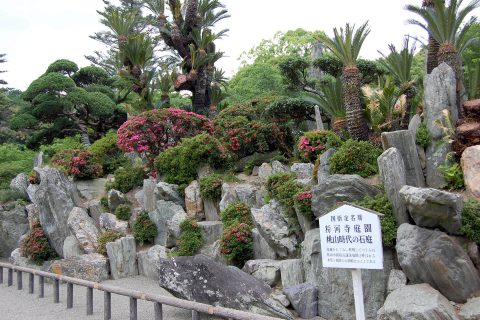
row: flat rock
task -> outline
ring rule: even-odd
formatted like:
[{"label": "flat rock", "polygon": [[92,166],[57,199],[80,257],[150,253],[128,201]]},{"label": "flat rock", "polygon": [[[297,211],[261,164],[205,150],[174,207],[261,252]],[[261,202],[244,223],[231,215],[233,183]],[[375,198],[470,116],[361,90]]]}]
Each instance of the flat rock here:
[{"label": "flat rock", "polygon": [[158,234],[155,238],[155,243],[170,248],[176,245],[176,241],[180,235],[180,223],[187,218],[186,213],[182,207],[174,202],[159,200],[156,206],[156,210],[149,213],[149,217],[157,225]]},{"label": "flat rock", "polygon": [[281,276],[280,269],[281,261],[272,260],[268,259],[262,259],[258,260],[250,260],[246,262],[242,270],[270,286],[274,286],[280,282]]},{"label": "flat rock", "polygon": [[108,213],[102,213],[100,216],[100,227],[105,230],[110,230],[122,232],[124,234],[126,234],[128,229],[128,221],[123,221],[118,219],[114,214]]},{"label": "flat rock", "polygon": [[459,313],[459,316],[461,320],[476,320],[480,319],[480,297],[476,297],[478,298],[473,298],[467,301],[467,303],[462,306]]},{"label": "flat rock", "polygon": [[19,242],[22,236],[27,233],[29,229],[29,225],[25,208],[26,207],[15,203],[7,204],[0,205],[0,257],[9,257],[12,251],[19,247]]},{"label": "flat rock", "polygon": [[318,312],[318,291],[316,287],[309,283],[302,283],[297,285],[285,288],[284,291],[285,294],[291,303],[292,307],[296,310],[301,318],[306,319],[311,319],[317,316]]},{"label": "flat rock", "polygon": [[434,230],[430,230],[407,224],[402,224],[399,228],[397,234],[397,242],[396,247],[399,264],[407,276],[411,283],[427,283],[440,292],[447,298],[452,301],[460,303],[466,302],[468,298],[480,292],[480,279],[479,274],[466,252],[453,240],[449,236],[442,232]]},{"label": "flat rock", "polygon": [[291,167],[290,171],[294,173],[298,179],[312,179],[313,172],[314,166],[312,163],[294,163]]},{"label": "flat rock", "polygon": [[84,209],[78,207],[74,207],[69,215],[67,222],[69,228],[78,241],[83,250],[87,253],[95,253],[97,246],[97,239],[99,232],[94,223],[92,219],[87,213]]},{"label": "flat rock", "polygon": [[94,282],[100,282],[109,279],[109,271],[107,258],[100,254],[96,253],[87,254],[77,257],[73,257],[66,259],[52,261],[49,272],[57,274],[81,279]]},{"label": "flat rock", "polygon": [[477,145],[466,148],[463,153],[461,159],[461,165],[464,176],[464,180],[466,188],[472,195],[479,199],[480,199],[480,145]]},{"label": "flat rock", "polygon": [[114,242],[108,242],[106,245],[106,249],[110,264],[111,275],[114,280],[118,279],[137,276],[138,272],[136,254],[136,246],[135,239],[131,236],[127,236],[119,239]]},{"label": "flat rock", "polygon": [[204,211],[203,200],[201,196],[200,187],[198,182],[194,179],[185,189],[185,203],[187,215],[190,218],[197,220],[202,220],[205,216]]},{"label": "flat rock", "polygon": [[431,228],[440,227],[451,234],[461,234],[461,214],[463,207],[463,201],[460,195],[431,188],[419,188],[408,186],[404,186],[399,193],[403,200],[411,216],[417,225]]},{"label": "flat rock", "polygon": [[201,227],[204,245],[210,245],[219,240],[223,232],[223,223],[220,221],[202,221],[197,223]]},{"label": "flat rock", "polygon": [[158,273],[158,263],[160,259],[168,259],[168,252],[166,247],[159,245],[155,245],[147,250],[141,251],[137,253],[138,269],[140,275],[158,281],[159,278]]}]

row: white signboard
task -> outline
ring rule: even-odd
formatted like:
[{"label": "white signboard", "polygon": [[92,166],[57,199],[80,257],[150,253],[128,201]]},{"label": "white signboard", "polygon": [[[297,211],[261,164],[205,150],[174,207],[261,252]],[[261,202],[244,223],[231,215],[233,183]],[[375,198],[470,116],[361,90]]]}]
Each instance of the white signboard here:
[{"label": "white signboard", "polygon": [[383,269],[383,251],[380,222],[378,215],[368,211],[349,205],[344,205],[319,218],[321,246],[323,267],[330,268],[371,269]]}]

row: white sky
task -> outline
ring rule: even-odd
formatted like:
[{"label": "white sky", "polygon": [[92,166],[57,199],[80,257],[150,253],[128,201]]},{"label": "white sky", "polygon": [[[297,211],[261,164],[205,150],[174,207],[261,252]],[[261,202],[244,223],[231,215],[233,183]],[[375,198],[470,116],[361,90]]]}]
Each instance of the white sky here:
[{"label": "white sky", "polygon": [[[418,28],[406,24],[406,20],[413,16],[403,9],[405,5],[411,3],[421,5],[421,0],[335,0],[331,1],[321,0],[222,0],[232,17],[224,21],[222,26],[230,29],[229,36],[221,41],[217,47],[228,55],[216,64],[231,75],[238,67],[239,63],[237,59],[241,53],[259,43],[261,39],[271,38],[275,32],[299,28],[310,30],[322,30],[331,36],[333,27],[343,26],[347,22],[360,24],[369,19],[372,31],[365,44],[360,56],[368,58],[378,58],[377,49],[386,52],[388,43],[400,45],[405,34],[413,34],[424,39],[426,34]],[[88,37],[95,32],[106,29],[99,23],[99,16],[95,11],[103,9],[103,2],[99,0],[0,0],[0,53],[6,53],[8,62],[0,65],[0,69],[8,69],[7,73],[0,74],[0,78],[9,82],[8,86],[24,90],[30,82],[42,74],[50,63],[57,59],[63,58],[71,60],[82,66],[90,64],[83,56],[103,47]]]}]

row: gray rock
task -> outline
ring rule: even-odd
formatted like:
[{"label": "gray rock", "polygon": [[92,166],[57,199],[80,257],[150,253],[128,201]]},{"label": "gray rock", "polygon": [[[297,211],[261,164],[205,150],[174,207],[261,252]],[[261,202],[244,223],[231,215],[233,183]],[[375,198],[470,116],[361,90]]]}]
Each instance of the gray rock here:
[{"label": "gray rock", "polygon": [[424,95],[425,101],[424,112],[425,122],[430,134],[431,142],[427,148],[426,182],[429,187],[440,188],[446,186],[446,182],[438,168],[438,166],[444,163],[448,152],[452,150],[448,144],[438,144],[443,139],[444,134],[440,126],[435,122],[441,121],[445,122],[443,110],[447,109],[454,125],[458,119],[458,114],[456,104],[456,80],[455,75],[451,67],[443,63],[433,70],[431,74],[425,76],[424,83],[425,92]]},{"label": "gray rock", "polygon": [[299,179],[312,179],[314,165],[310,163],[294,163],[291,167],[291,172],[295,173],[296,177]]},{"label": "gray rock", "polygon": [[68,217],[73,208],[80,206],[80,200],[75,185],[63,174],[58,170],[47,166],[42,169],[35,169],[40,177],[40,184],[35,186],[32,202],[39,208],[39,218],[43,229],[50,243],[59,256],[63,256],[63,243],[66,237],[70,235],[70,231],[67,225]]},{"label": "gray rock", "polygon": [[100,201],[101,200],[94,199],[85,203],[86,208],[89,215],[93,220],[96,227],[100,229],[100,217],[104,209]]},{"label": "gray rock", "polygon": [[228,267],[218,263],[203,255],[199,255],[192,257],[179,257],[171,259],[160,259],[159,265],[159,284],[176,297],[193,301],[242,310],[244,310],[283,317],[288,319],[292,319],[292,315],[278,302],[270,298],[271,288],[267,285],[235,267]]},{"label": "gray rock", "polygon": [[74,257],[78,257],[84,254],[84,251],[80,245],[80,244],[75,236],[71,235],[66,238],[64,242],[63,249],[64,258],[68,259],[69,258]]},{"label": "gray rock", "polygon": [[92,219],[88,216],[87,212],[83,209],[78,207],[74,207],[68,217],[67,224],[69,228],[78,241],[83,250],[87,253],[95,253],[97,246],[97,239],[99,232],[94,223]]},{"label": "gray rock", "polygon": [[158,273],[158,264],[160,259],[168,259],[168,254],[167,249],[163,246],[155,245],[147,250],[141,251],[137,253],[138,269],[140,275],[158,281],[159,278]]},{"label": "gray rock", "polygon": [[259,174],[259,166],[254,166],[252,170],[252,171],[251,175],[254,176],[258,176]]},{"label": "gray rock", "polygon": [[471,260],[462,248],[443,232],[425,229],[415,226],[407,224],[402,224],[399,228],[397,234],[397,242],[396,246],[398,258],[401,267],[407,276],[411,283],[427,283],[439,291],[450,300],[461,303],[480,291],[480,277]]},{"label": "gray rock", "polygon": [[272,162],[272,174],[288,172],[290,171],[290,167],[284,164],[277,160],[276,160]]},{"label": "gray rock", "polygon": [[410,121],[408,126],[408,130],[412,131],[413,135],[416,136],[416,134],[422,122],[420,115],[416,114],[415,114]]},{"label": "gray rock", "polygon": [[9,258],[9,263],[16,266],[25,267],[37,270],[48,271],[50,267],[51,263],[51,261],[46,261],[41,265],[40,266],[32,262],[27,258],[22,256],[20,248],[15,248],[17,249],[13,250]]},{"label": "gray rock", "polygon": [[[306,282],[310,283],[317,287],[319,291],[318,298],[318,313],[322,318],[329,319],[338,319],[355,320],[354,301],[351,274],[350,270],[342,269],[323,268],[322,263],[320,239],[319,229],[314,229],[307,232],[304,241],[301,246],[302,261],[305,274]],[[365,310],[367,319],[375,319],[377,310],[384,304],[386,296],[387,282],[390,271],[393,267],[393,254],[389,251],[384,251],[384,270],[362,270],[362,279],[364,291],[365,303]]]},{"label": "gray rock", "polygon": [[272,294],[271,297],[278,302],[283,306],[286,307],[290,306],[290,302],[287,297],[286,295],[282,294]]},{"label": "gray rock", "polygon": [[34,204],[29,204],[24,208],[26,209],[28,221],[30,229],[37,223],[39,223],[39,211],[38,207]]},{"label": "gray rock", "polygon": [[368,184],[365,179],[357,175],[342,175],[336,174],[328,177],[319,185],[315,186],[312,190],[312,211],[316,217],[320,217],[326,214],[336,205],[340,202],[352,202],[363,199],[367,196],[373,197],[381,192],[378,189]]},{"label": "gray rock", "polygon": [[479,297],[468,300],[467,303],[462,306],[459,313],[459,318],[462,320],[476,320],[480,319],[480,297]]},{"label": "gray rock", "polygon": [[135,191],[134,197],[137,202],[141,205],[141,206],[143,210],[144,204],[144,193],[143,189],[141,190],[140,190],[136,192]]},{"label": "gray rock", "polygon": [[385,150],[393,147],[397,149],[402,157],[404,164],[406,176],[406,184],[412,186],[421,187],[425,187],[425,181],[415,142],[415,138],[411,130],[400,130],[399,131],[389,132],[383,132],[381,136],[383,148]]},{"label": "gray rock", "polygon": [[220,210],[223,211],[229,204],[240,201],[246,204],[251,207],[256,207],[257,200],[256,195],[258,188],[252,184],[246,183],[222,183],[222,196],[219,205]]},{"label": "gray rock", "polygon": [[113,189],[109,190],[107,198],[108,198],[108,205],[111,212],[115,212],[115,210],[119,205],[127,203],[127,199],[124,194],[117,190]]},{"label": "gray rock", "polygon": [[202,229],[202,233],[204,245],[210,245],[219,240],[223,232],[223,223],[220,221],[200,221],[202,222],[198,222],[198,224]]},{"label": "gray rock", "polygon": [[282,262],[280,261],[265,259],[258,260],[250,260],[246,262],[242,270],[270,286],[274,286],[279,283],[281,278],[280,267]]},{"label": "gray rock", "polygon": [[379,313],[379,320],[453,320],[459,319],[449,301],[438,292],[427,284],[419,284],[406,286],[392,292],[387,298],[383,307]]},{"label": "gray rock", "polygon": [[271,165],[268,163],[264,163],[259,167],[258,171],[258,175],[262,180],[266,180],[273,174],[273,170]]},{"label": "gray rock", "polygon": [[301,318],[306,319],[311,319],[317,316],[318,312],[318,291],[316,287],[309,283],[302,283],[297,285],[289,287],[284,289],[285,294],[291,303],[293,307],[298,313]]},{"label": "gray rock", "polygon": [[470,146],[471,147],[466,148],[462,154],[461,161],[461,166],[464,176],[464,180],[467,191],[471,193],[475,197],[480,200],[480,145]]},{"label": "gray rock", "polygon": [[320,165],[318,169],[317,177],[317,181],[319,185],[320,184],[330,175],[330,159],[336,151],[335,149],[329,149],[323,153],[320,157]]},{"label": "gray rock", "polygon": [[171,248],[176,245],[176,240],[179,238],[180,232],[179,224],[180,226],[181,221],[185,220],[187,216],[186,213],[181,206],[173,202],[161,200],[157,201],[156,210],[149,213],[149,218],[157,225],[158,234],[155,240],[155,244],[157,244]]},{"label": "gray rock", "polygon": [[423,173],[425,177],[426,163],[427,162],[425,149],[422,147],[417,145],[417,151],[419,158]]},{"label": "gray rock", "polygon": [[265,186],[263,184],[258,191],[256,193],[256,203],[255,207],[258,208],[260,208],[266,204],[265,200],[268,195],[268,192]]},{"label": "gray rock", "polygon": [[442,228],[451,234],[461,234],[461,215],[463,207],[463,201],[460,195],[431,188],[417,188],[408,186],[404,186],[400,191],[400,195],[403,199],[411,216],[417,225],[431,228],[438,227]]},{"label": "gray rock", "polygon": [[100,254],[96,253],[87,254],[77,257],[72,257],[67,259],[57,260],[53,261],[50,267],[49,272],[94,282],[100,282],[109,279],[109,270],[107,258]]},{"label": "gray rock", "polygon": [[148,178],[150,179],[145,179],[144,178],[142,192],[143,190],[143,209],[147,211],[147,212],[154,211],[156,203],[159,200],[156,198],[155,191],[157,183],[154,179]]},{"label": "gray rock", "polygon": [[391,203],[394,215],[398,225],[409,222],[409,218],[405,204],[402,198],[399,194],[401,188],[406,185],[406,175],[404,163],[400,152],[395,148],[390,148],[385,151],[382,154],[377,160],[380,173],[387,196]]},{"label": "gray rock", "polygon": [[198,182],[194,179],[185,189],[185,204],[187,215],[190,218],[197,220],[201,220],[205,217],[203,204],[203,200],[201,196],[200,187]]},{"label": "gray rock", "polygon": [[212,244],[205,246],[202,247],[199,254],[203,254],[211,258],[216,262],[220,263],[224,265],[228,265],[228,262],[225,257],[221,252],[221,244],[219,239]]},{"label": "gray rock", "polygon": [[308,216],[304,214],[295,206],[295,211],[297,218],[297,219],[302,230],[303,234],[310,230],[316,228],[315,223],[313,220],[313,216]]},{"label": "gray rock", "polygon": [[280,265],[282,284],[283,288],[287,288],[293,286],[303,283],[305,281],[303,267],[301,259],[291,259],[289,260],[283,260]]},{"label": "gray rock", "polygon": [[105,230],[110,230],[122,232],[124,234],[126,234],[128,229],[128,222],[126,221],[119,220],[114,214],[108,213],[102,213],[100,217],[100,227]]},{"label": "gray rock", "polygon": [[10,188],[11,190],[19,193],[28,200],[28,195],[27,191],[29,183],[28,181],[28,177],[23,173],[19,173],[16,177],[11,180],[10,184]]},{"label": "gray rock", "polygon": [[0,257],[9,257],[12,251],[19,247],[19,241],[23,235],[27,233],[29,229],[29,225],[25,209],[25,207],[18,204],[10,204],[0,205]]},{"label": "gray rock", "polygon": [[40,167],[39,168],[43,166],[44,155],[43,151],[40,151],[34,158],[33,168],[38,167]]},{"label": "gray rock", "polygon": [[278,256],[283,258],[292,257],[295,255],[297,242],[295,236],[291,234],[288,223],[281,213],[281,208],[279,203],[272,199],[270,203],[259,209],[252,208],[251,211],[256,226],[259,232],[267,242],[272,249],[278,254]]},{"label": "gray rock", "polygon": [[175,203],[183,207],[185,205],[184,200],[180,195],[179,192],[179,187],[178,185],[170,184],[163,182],[159,182],[156,186],[155,193],[157,202],[159,200],[170,201]]},{"label": "gray rock", "polygon": [[273,259],[273,260],[277,258],[277,256],[275,252],[270,246],[268,243],[259,232],[257,228],[252,229],[253,243],[253,247],[254,259],[258,260],[259,259]]},{"label": "gray rock", "polygon": [[220,220],[219,211],[219,206],[217,201],[209,199],[203,199],[203,204],[205,215],[206,220],[209,221],[218,221]]},{"label": "gray rock", "polygon": [[389,294],[395,290],[396,290],[407,285],[407,278],[405,274],[402,270],[393,269],[390,273],[388,280],[387,290],[388,294]]},{"label": "gray rock", "polygon": [[202,164],[197,170],[197,175],[198,179],[200,179],[205,176],[213,174],[214,172],[213,168],[208,164]]},{"label": "gray rock", "polygon": [[27,188],[28,199],[32,202],[35,202],[35,194],[39,188],[39,185],[37,184],[29,184]]},{"label": "gray rock", "polygon": [[117,279],[131,277],[138,275],[137,261],[136,256],[136,245],[135,240],[133,236],[127,236],[119,239],[114,242],[110,242],[106,244],[106,249],[110,264],[110,267],[112,278],[116,280]]},{"label": "gray rock", "polygon": [[80,194],[80,196],[88,200],[99,199],[101,198],[105,191],[105,185],[108,179],[102,178],[98,178],[91,180],[79,180],[75,182],[77,188]]}]

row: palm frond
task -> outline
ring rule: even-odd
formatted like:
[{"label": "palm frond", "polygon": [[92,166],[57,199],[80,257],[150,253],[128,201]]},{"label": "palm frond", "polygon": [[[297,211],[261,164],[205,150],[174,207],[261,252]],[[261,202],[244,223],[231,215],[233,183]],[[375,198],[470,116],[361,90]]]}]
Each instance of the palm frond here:
[{"label": "palm frond", "polygon": [[108,8],[103,12],[97,12],[102,16],[101,23],[108,27],[117,37],[125,37],[129,35],[133,32],[138,19],[138,15],[136,11],[121,11],[117,9]]},{"label": "palm frond", "polygon": [[409,41],[410,41],[409,37],[405,37],[402,49],[399,52],[392,43],[389,46],[390,53],[386,55],[379,51],[383,58],[380,62],[393,76],[398,83],[404,85],[412,82],[411,71],[416,48],[415,44],[410,45]]},{"label": "palm frond", "polygon": [[145,0],[145,1],[144,5],[153,13],[158,17],[159,16],[163,16],[165,13],[165,0]]},{"label": "palm frond", "polygon": [[153,46],[150,38],[142,34],[136,35],[138,36],[129,37],[124,49],[121,54],[124,61],[126,57],[134,66],[141,66],[144,70],[149,64],[154,56]]},{"label": "palm frond", "polygon": [[217,23],[222,20],[230,17],[228,11],[222,3],[218,0],[201,0],[199,6],[199,14],[201,18],[201,27],[208,28],[213,27]]},{"label": "palm frond", "polygon": [[342,84],[340,79],[332,79],[320,85],[320,90],[319,94],[314,93],[310,92],[305,92],[302,98],[303,100],[317,105],[326,113],[333,119],[342,118],[346,118],[346,111],[343,102]]}]

